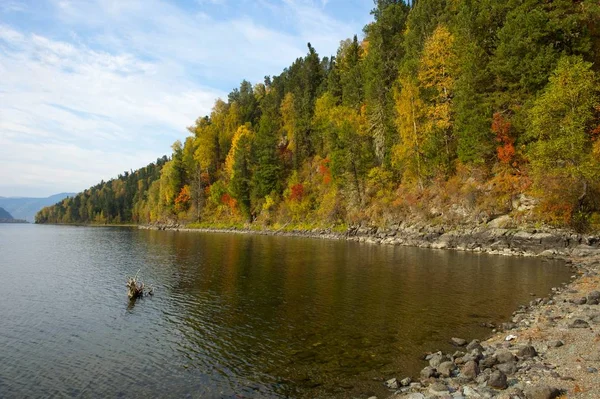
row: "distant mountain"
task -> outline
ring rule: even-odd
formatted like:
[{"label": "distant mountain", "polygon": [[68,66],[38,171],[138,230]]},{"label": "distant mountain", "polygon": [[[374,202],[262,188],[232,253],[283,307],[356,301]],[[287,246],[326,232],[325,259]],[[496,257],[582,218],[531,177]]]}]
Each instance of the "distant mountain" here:
[{"label": "distant mountain", "polygon": [[36,213],[43,208],[57,203],[68,197],[74,196],[76,193],[60,193],[48,197],[42,198],[12,197],[0,197],[0,207],[1,207],[16,219],[21,219],[33,222]]},{"label": "distant mountain", "polygon": [[14,219],[12,215],[4,209],[5,208],[0,207],[0,219],[5,219],[9,220],[10,219]]}]

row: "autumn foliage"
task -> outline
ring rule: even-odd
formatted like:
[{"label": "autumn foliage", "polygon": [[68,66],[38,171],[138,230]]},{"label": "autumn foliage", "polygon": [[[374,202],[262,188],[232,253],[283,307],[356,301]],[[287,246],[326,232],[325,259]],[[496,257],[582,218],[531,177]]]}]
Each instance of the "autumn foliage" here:
[{"label": "autumn foliage", "polygon": [[515,156],[514,138],[511,135],[511,124],[502,114],[498,112],[493,115],[493,120],[491,128],[492,131],[495,135],[495,139],[498,144],[497,148],[496,148],[498,160],[501,164],[508,165],[512,164]]}]

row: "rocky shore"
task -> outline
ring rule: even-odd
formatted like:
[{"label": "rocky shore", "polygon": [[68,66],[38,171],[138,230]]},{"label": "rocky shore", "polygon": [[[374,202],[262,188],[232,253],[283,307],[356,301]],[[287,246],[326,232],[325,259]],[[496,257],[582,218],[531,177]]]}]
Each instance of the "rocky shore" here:
[{"label": "rocky shore", "polygon": [[451,249],[503,255],[538,256],[564,259],[573,272],[572,281],[560,287],[555,287],[547,297],[534,299],[514,312],[512,320],[494,329],[491,337],[483,341],[468,342],[458,337],[448,337],[456,347],[455,353],[433,352],[424,357],[424,368],[414,382],[410,376],[398,376],[385,382],[390,391],[389,399],[433,399],[486,398],[511,399],[600,398],[600,238],[562,230],[546,229],[505,229],[491,223],[484,226],[451,228],[434,226],[402,224],[385,228],[355,226],[340,234],[329,229],[317,229],[309,231],[296,231],[220,229],[189,229],[176,224],[146,226],[142,227],[163,230],[227,232],[312,237],[330,239],[342,239],[377,244],[402,245],[436,249]]}]

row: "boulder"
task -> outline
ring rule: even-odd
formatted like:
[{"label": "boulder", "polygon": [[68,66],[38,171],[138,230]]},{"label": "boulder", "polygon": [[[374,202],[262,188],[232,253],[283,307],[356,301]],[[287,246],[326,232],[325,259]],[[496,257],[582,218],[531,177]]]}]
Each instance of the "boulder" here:
[{"label": "boulder", "polygon": [[519,349],[517,356],[520,358],[531,358],[537,356],[537,352],[533,346],[529,345],[528,345]]},{"label": "boulder", "polygon": [[507,378],[505,374],[498,370],[497,370],[493,372],[492,373],[487,382],[487,386],[497,389],[506,389],[508,385],[507,384]]},{"label": "boulder", "polygon": [[472,360],[468,360],[461,369],[461,373],[464,377],[472,379],[474,379],[478,376],[479,372],[479,367],[476,361]]},{"label": "boulder", "polygon": [[437,367],[437,370],[441,375],[442,376],[447,378],[448,377],[452,376],[452,374],[456,367],[453,362],[449,361],[446,361],[442,363]]},{"label": "boulder", "polygon": [[505,362],[507,363],[502,363],[495,366],[497,370],[499,370],[502,372],[506,375],[512,375],[516,373],[517,371],[517,367],[515,362]]}]

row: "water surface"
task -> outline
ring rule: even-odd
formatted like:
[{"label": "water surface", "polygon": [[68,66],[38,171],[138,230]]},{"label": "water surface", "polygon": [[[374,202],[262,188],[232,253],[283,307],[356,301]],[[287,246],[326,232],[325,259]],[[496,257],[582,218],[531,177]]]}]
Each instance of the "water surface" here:
[{"label": "water surface", "polygon": [[[424,352],[448,347],[447,340],[454,335],[468,339],[485,336],[490,331],[478,326],[481,322],[506,320],[515,307],[531,300],[530,292],[542,296],[569,277],[568,269],[559,262],[324,240],[253,235],[151,231],[128,228],[99,228],[0,224],[0,397],[171,397],[216,398],[351,397],[386,396],[379,379],[417,374],[424,365],[418,358]],[[126,296],[125,277],[140,270],[145,281],[156,286],[156,295],[130,304]]]}]

